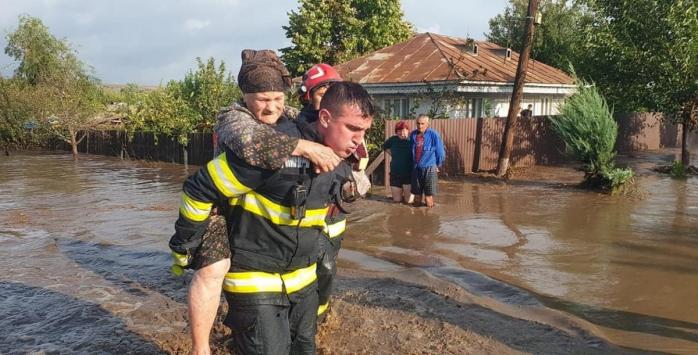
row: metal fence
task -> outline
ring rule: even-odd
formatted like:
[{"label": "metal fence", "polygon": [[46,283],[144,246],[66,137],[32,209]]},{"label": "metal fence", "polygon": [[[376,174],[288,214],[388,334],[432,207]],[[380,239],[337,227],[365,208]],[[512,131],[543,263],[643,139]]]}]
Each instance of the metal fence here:
[{"label": "metal fence", "polygon": [[[505,118],[467,118],[463,119],[431,119],[430,127],[440,134],[446,147],[446,160],[441,170],[449,175],[461,175],[474,172],[491,171],[496,169],[505,122]],[[555,164],[568,160],[564,154],[564,144],[553,131],[549,121],[555,117],[537,116],[527,120],[519,119],[515,128],[515,135],[511,158],[511,167],[521,167]],[[662,118],[660,114],[647,113],[617,114],[619,129],[616,148],[621,153],[636,151],[658,149],[664,147],[675,147],[680,145],[680,129]],[[385,123],[385,135],[386,139],[394,134],[394,127],[398,120],[390,120]],[[389,172],[389,155],[385,163],[385,175]],[[410,121],[411,129],[415,127],[414,122]]]},{"label": "metal fence", "polygon": [[[129,140],[124,131],[91,131],[78,147],[78,151],[84,153],[117,156],[128,158],[203,165],[211,159],[213,154],[212,133],[193,133],[189,135],[189,144],[185,147],[171,137],[145,132],[137,132]],[[439,132],[446,146],[446,160],[442,170],[449,175],[461,175],[474,172],[491,171],[496,168],[504,125],[504,118],[467,118],[463,119],[434,119],[429,126]],[[518,119],[511,159],[512,167],[521,167],[553,164],[565,161],[564,145],[551,129],[548,117],[538,116],[528,120]],[[660,114],[644,113],[618,114],[619,132],[616,147],[619,152],[627,152],[658,149],[664,147],[676,147],[680,145],[680,129],[662,118]],[[392,137],[397,120],[388,120],[385,125],[385,138]],[[71,150],[67,143],[56,143],[54,149]],[[383,172],[387,178],[390,157],[387,155]]]},{"label": "metal fence", "polygon": [[[181,144],[174,138],[163,134],[157,135],[150,132],[137,132],[129,139],[124,131],[118,130],[109,131],[91,131],[78,146],[78,151],[84,153],[115,156],[120,156],[125,158],[160,161],[184,164],[204,165],[213,157],[212,133],[192,133],[188,135],[189,143],[185,146]],[[68,143],[60,142],[54,145],[54,149],[70,150]]]}]

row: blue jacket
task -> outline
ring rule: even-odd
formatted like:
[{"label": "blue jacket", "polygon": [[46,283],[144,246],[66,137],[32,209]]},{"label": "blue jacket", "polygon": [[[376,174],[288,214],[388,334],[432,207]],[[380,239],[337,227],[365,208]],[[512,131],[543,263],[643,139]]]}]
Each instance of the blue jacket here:
[{"label": "blue jacket", "polygon": [[410,140],[412,147],[412,152],[413,160],[415,163],[415,167],[422,168],[426,168],[432,166],[442,166],[445,159],[445,149],[442,141],[438,133],[430,128],[427,128],[424,134],[424,144],[421,159],[416,162],[416,137],[419,133],[417,129],[410,133]]}]

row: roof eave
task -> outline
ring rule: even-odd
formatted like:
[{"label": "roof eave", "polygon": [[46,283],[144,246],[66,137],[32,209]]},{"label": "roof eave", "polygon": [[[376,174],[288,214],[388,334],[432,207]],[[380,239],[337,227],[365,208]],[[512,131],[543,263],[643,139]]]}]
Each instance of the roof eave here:
[{"label": "roof eave", "polygon": [[[442,81],[402,83],[364,83],[362,84],[370,94],[394,94],[398,93],[405,94],[417,93],[424,94],[426,86],[431,86],[438,90],[450,90],[463,93],[504,94],[511,94],[513,90],[513,82],[498,82],[470,81],[466,80],[461,82],[449,81]],[[571,95],[574,91],[576,86],[571,84],[556,84],[526,83],[523,89],[524,94]]]}]

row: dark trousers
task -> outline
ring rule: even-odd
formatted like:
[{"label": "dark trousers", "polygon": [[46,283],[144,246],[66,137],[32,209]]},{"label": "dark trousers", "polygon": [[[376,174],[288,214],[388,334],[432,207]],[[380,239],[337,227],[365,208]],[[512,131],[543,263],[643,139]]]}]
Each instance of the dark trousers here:
[{"label": "dark trousers", "polygon": [[288,302],[265,302],[262,296],[258,304],[253,301],[255,295],[245,295],[241,298],[236,294],[225,293],[229,306],[228,313],[224,322],[232,330],[233,342],[233,352],[240,355],[257,354],[267,354],[271,355],[284,354],[315,354],[315,339],[318,302],[317,282],[286,297]]},{"label": "dark trousers", "polygon": [[317,264],[318,291],[319,297],[319,305],[324,305],[328,303],[333,290],[333,286],[337,271],[336,264],[337,255],[341,247],[341,236],[330,239],[324,236],[320,240],[320,253]]},{"label": "dark trousers", "polygon": [[413,169],[411,184],[411,193],[415,195],[418,199],[423,194],[426,196],[434,196],[437,192],[438,181],[437,168],[436,166],[429,166],[431,167],[421,168],[417,167]]}]

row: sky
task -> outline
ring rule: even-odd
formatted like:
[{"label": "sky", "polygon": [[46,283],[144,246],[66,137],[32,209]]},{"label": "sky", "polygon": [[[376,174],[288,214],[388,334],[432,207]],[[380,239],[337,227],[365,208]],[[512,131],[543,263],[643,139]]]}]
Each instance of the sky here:
[{"label": "sky", "polygon": [[[278,49],[291,45],[281,26],[288,24],[288,12],[298,9],[299,3],[294,0],[51,0],[0,0],[0,47],[4,50],[0,54],[0,74],[10,76],[17,65],[4,51],[7,43],[6,35],[17,28],[19,15],[24,14],[40,18],[54,36],[67,40],[78,53],[79,58],[92,67],[103,83],[114,84],[135,83],[141,85],[157,85],[174,79],[181,80],[188,71],[196,67],[196,58],[223,60],[228,70],[236,75],[240,64],[240,52],[244,49]],[[482,39],[488,30],[488,20],[505,10],[508,0],[402,0],[402,6],[406,20],[412,23],[419,32],[433,32],[446,35]]]}]

